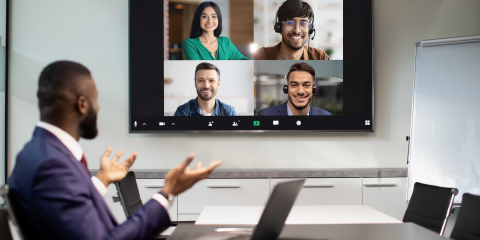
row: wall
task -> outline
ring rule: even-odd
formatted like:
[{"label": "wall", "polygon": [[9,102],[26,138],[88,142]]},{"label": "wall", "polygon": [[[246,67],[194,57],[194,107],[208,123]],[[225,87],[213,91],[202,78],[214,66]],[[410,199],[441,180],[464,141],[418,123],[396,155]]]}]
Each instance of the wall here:
[{"label": "wall", "polygon": [[15,155],[30,138],[35,124],[38,118],[37,101],[35,96],[37,79],[42,68],[53,60],[68,59],[79,61],[91,69],[99,91],[100,111],[98,121],[100,132],[95,140],[80,142],[85,152],[90,168],[97,168],[99,157],[110,143],[115,150],[123,149],[128,153],[138,150],[139,156],[133,168],[140,169],[171,168],[181,161],[190,152],[196,152],[198,160],[208,161],[219,159],[225,160],[222,168],[341,168],[406,167],[407,144],[404,137],[409,135],[414,53],[414,42],[426,39],[474,35],[480,35],[480,0],[449,1],[445,0],[376,0],[374,9],[375,40],[375,133],[330,133],[236,134],[128,134],[128,1],[108,0],[101,1],[93,0],[74,1],[52,0],[38,1],[16,0],[11,2],[10,90],[9,109],[9,166],[13,166]]},{"label": "wall", "polygon": [[5,88],[6,80],[6,46],[6,0],[0,0],[0,127],[0,185],[4,184],[5,178],[5,124],[5,108],[6,92],[5,94],[6,86]]}]

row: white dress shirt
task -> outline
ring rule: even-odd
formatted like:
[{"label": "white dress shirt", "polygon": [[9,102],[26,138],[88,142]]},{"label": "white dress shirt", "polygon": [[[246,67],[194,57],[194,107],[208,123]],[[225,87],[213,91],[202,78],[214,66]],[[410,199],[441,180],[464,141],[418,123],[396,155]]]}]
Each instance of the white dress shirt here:
[{"label": "white dress shirt", "polygon": [[[76,139],[75,139],[69,134],[63,130],[51,124],[41,121],[37,123],[37,127],[40,127],[50,132],[58,138],[70,151],[73,155],[77,161],[81,161],[83,155],[83,151],[80,145]],[[108,190],[106,186],[94,175],[91,179],[93,184],[102,197],[104,197],[108,194]],[[172,201],[167,200],[165,197],[158,193],[156,193],[151,197],[160,203],[167,211],[173,203],[173,199]]]}]

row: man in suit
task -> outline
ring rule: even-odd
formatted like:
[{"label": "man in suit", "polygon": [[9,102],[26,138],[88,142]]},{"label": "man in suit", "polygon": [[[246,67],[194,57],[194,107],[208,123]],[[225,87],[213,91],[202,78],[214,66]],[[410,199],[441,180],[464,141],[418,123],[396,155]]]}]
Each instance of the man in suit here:
[{"label": "man in suit", "polygon": [[17,156],[16,164],[8,182],[15,200],[19,206],[19,215],[28,231],[24,233],[28,239],[148,239],[171,224],[168,211],[175,196],[191,187],[198,181],[208,177],[212,170],[219,165],[220,161],[215,162],[205,169],[200,164],[195,171],[186,167],[193,159],[193,154],[167,174],[165,186],[159,193],[153,195],[151,200],[128,218],[123,224],[119,225],[110,211],[103,198],[107,193],[107,186],[124,178],[137,156],[136,151],[122,163],[117,162],[124,151],[120,151],[110,160],[111,147],[101,156],[100,169],[94,177],[90,176],[82,150],[78,142],[80,138],[93,139],[97,134],[96,119],[99,108],[95,83],[88,69],[79,63],[67,61],[59,61],[48,65],[42,72],[39,79],[38,98],[41,117],[31,139]]},{"label": "man in suit", "polygon": [[332,114],[327,111],[309,104],[312,98],[318,90],[316,84],[314,83],[315,75],[315,70],[308,64],[302,62],[300,63],[296,63],[291,66],[289,71],[286,76],[286,82],[283,88],[283,92],[288,95],[288,101],[282,104],[263,109],[258,112],[258,116],[307,116],[330,115]]}]

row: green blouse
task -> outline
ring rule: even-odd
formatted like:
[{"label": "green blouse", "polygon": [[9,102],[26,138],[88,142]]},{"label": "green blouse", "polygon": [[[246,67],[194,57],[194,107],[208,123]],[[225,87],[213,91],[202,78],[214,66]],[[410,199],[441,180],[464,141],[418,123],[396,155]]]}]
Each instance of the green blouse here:
[{"label": "green blouse", "polygon": [[182,46],[186,61],[187,60],[252,60],[244,56],[239,52],[230,40],[226,37],[217,37],[218,44],[218,48],[214,58],[211,53],[203,44],[198,38],[190,39],[185,39],[182,44]]}]

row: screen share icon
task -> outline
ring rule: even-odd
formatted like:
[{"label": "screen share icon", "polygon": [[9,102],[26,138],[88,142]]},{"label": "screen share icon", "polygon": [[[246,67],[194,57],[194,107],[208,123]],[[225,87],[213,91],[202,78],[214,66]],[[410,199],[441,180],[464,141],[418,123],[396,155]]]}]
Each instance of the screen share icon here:
[{"label": "screen share icon", "polygon": [[260,126],[260,121],[253,121],[253,126]]}]

